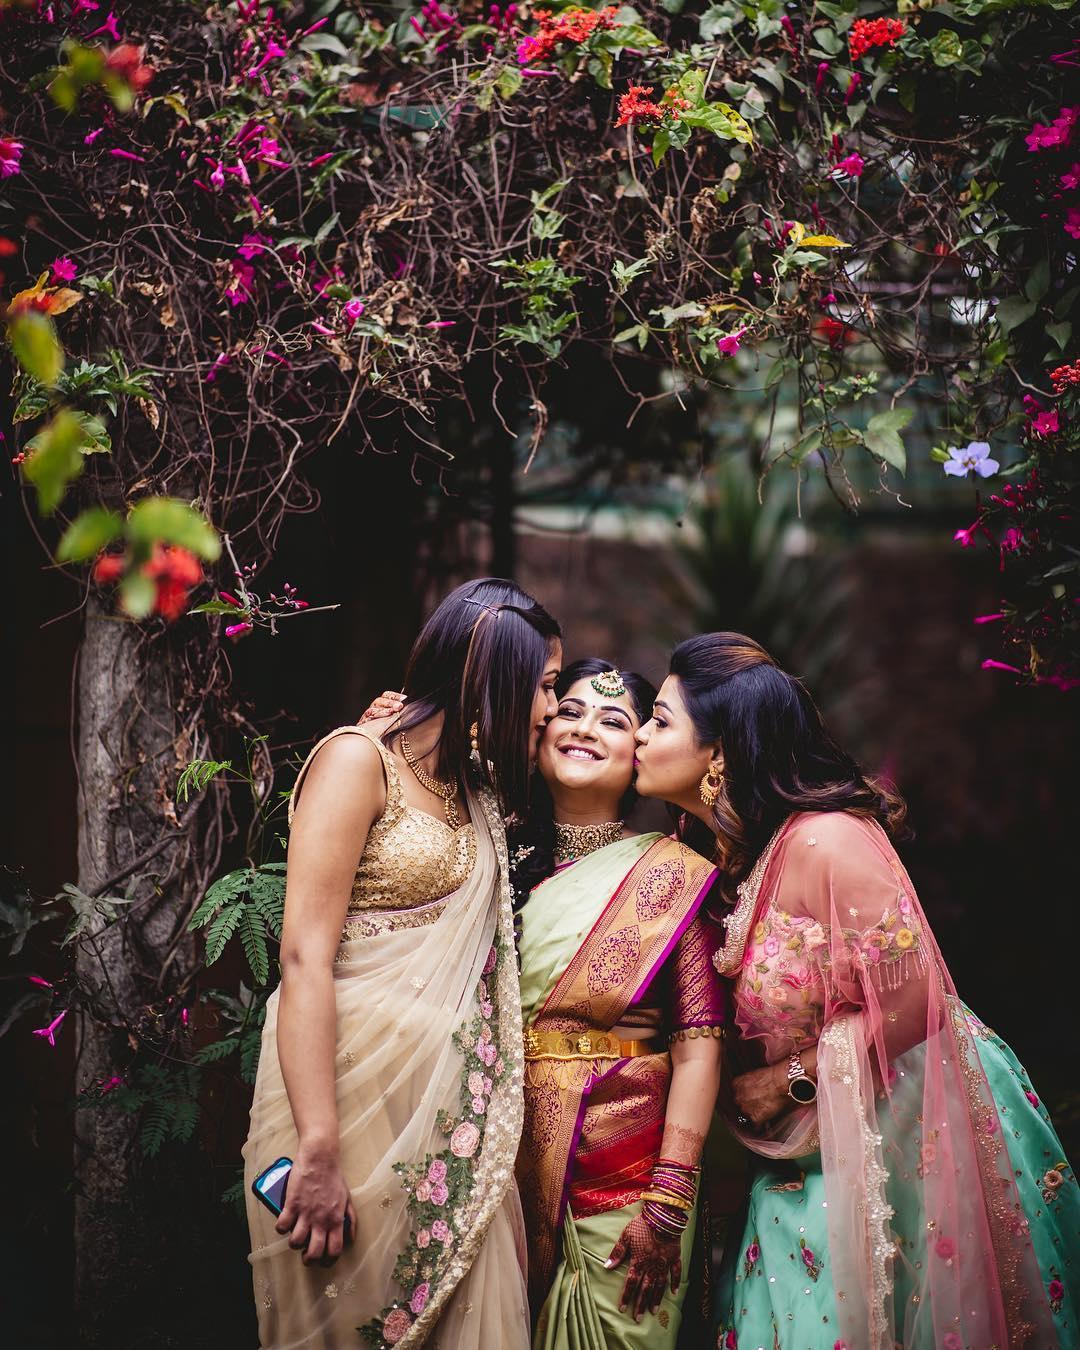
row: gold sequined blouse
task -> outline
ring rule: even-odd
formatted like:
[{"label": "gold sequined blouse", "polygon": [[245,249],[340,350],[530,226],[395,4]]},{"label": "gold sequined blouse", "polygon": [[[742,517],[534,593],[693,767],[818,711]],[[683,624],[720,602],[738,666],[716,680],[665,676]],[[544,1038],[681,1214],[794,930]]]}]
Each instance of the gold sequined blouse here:
[{"label": "gold sequined blouse", "polygon": [[[476,863],[476,833],[471,821],[454,830],[444,821],[407,803],[394,757],[376,736],[358,727],[342,727],[326,738],[348,733],[362,734],[377,747],[383,762],[387,787],[386,804],[382,815],[371,825],[355,876],[347,909],[345,937],[349,939],[434,923],[441,915],[446,898],[464,884]],[[294,803],[305,775],[303,769],[293,792]]]}]

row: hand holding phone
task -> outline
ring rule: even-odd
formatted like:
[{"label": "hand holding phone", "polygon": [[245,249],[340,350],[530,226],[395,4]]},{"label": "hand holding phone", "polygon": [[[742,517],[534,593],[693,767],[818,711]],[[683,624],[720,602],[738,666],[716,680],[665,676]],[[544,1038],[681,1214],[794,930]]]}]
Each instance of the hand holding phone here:
[{"label": "hand holding phone", "polygon": [[[297,1198],[290,1204],[287,1193],[294,1166],[292,1159],[281,1156],[266,1168],[252,1181],[252,1190],[257,1199],[280,1220],[274,1227],[281,1234],[290,1233],[289,1245],[300,1251],[305,1265],[316,1262],[329,1267],[339,1256],[344,1244],[352,1243],[354,1231],[354,1207],[346,1189],[343,1210],[335,1205],[329,1212],[321,1197],[332,1177],[320,1176],[326,1165],[309,1169],[305,1175],[314,1194]],[[339,1168],[337,1180],[344,1184]],[[341,1238],[336,1237],[340,1223]]]}]

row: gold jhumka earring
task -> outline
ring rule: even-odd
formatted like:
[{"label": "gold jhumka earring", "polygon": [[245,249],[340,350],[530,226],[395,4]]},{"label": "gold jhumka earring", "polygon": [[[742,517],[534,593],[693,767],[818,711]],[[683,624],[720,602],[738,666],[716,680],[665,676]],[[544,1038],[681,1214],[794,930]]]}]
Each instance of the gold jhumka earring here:
[{"label": "gold jhumka earring", "polygon": [[702,801],[707,808],[711,809],[715,806],[720,794],[722,779],[721,773],[714,765],[710,765],[708,772],[703,777],[699,786],[699,793]]},{"label": "gold jhumka earring", "polygon": [[478,737],[478,722],[474,721],[470,726],[469,731],[471,751],[475,754],[479,754]]}]

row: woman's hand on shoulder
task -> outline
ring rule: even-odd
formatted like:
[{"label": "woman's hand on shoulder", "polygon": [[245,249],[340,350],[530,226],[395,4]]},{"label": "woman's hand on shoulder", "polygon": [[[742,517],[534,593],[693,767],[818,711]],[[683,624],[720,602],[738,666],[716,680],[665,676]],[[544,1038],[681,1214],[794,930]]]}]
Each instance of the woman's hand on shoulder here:
[{"label": "woman's hand on shoulder", "polygon": [[405,695],[399,692],[387,690],[375,698],[359,719],[359,725],[364,725],[377,720],[389,720],[400,714],[406,703]]}]

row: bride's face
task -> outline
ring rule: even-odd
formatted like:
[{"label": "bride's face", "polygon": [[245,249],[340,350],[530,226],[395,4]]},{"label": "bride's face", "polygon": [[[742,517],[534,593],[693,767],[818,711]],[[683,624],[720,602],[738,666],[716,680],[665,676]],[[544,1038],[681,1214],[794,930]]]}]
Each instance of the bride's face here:
[{"label": "bride's face", "polygon": [[598,694],[587,677],[572,684],[559,701],[557,712],[548,724],[540,744],[538,763],[540,772],[555,796],[560,789],[578,792],[586,790],[617,800],[630,788],[634,772],[634,737],[639,725],[629,693],[615,697]]}]

